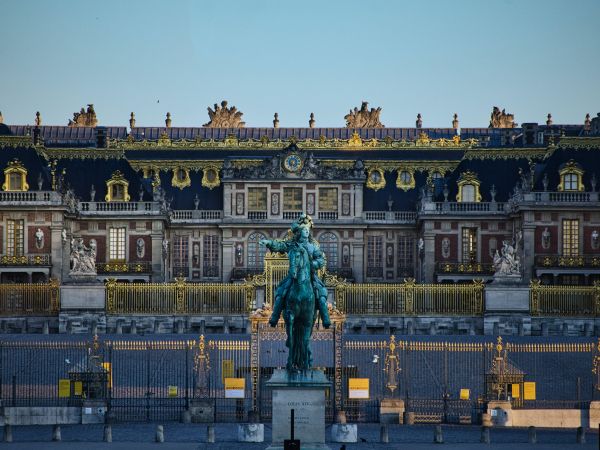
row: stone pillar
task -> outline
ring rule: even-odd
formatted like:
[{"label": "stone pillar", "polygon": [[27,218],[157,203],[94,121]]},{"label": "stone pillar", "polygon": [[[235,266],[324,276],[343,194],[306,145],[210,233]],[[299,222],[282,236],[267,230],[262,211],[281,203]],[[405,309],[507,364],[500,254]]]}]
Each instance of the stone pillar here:
[{"label": "stone pillar", "polygon": [[70,269],[70,262],[68,248],[68,243],[63,244],[61,235],[62,231],[62,224],[58,224],[50,227],[51,251],[51,265],[50,277],[56,278],[60,283],[66,276]]},{"label": "stone pillar", "polygon": [[[424,251],[422,255],[419,254],[419,251],[417,247],[417,262],[422,269],[421,278],[420,282],[429,283],[433,283],[434,279],[435,265],[435,233],[425,232],[423,237],[424,243]],[[428,228],[431,224],[427,223],[424,225]],[[421,257],[424,259],[421,261]]]},{"label": "stone pillar", "polygon": [[364,261],[364,242],[352,243],[352,262],[353,274],[355,279],[358,284],[363,282],[366,270],[366,265]]},{"label": "stone pillar", "polygon": [[232,213],[232,184],[230,183],[223,183],[223,217],[226,218],[231,217]]},{"label": "stone pillar", "polygon": [[508,401],[499,400],[497,401],[492,401],[488,402],[487,407],[487,413],[491,416],[492,422],[494,426],[512,426],[512,404]]},{"label": "stone pillar", "polygon": [[363,207],[363,185],[361,184],[357,184],[355,185],[354,186],[354,214],[356,218],[360,218],[362,217]]},{"label": "stone pillar", "polygon": [[[523,276],[524,282],[528,283],[534,276],[533,271],[535,252],[535,226],[531,225],[523,225],[523,257],[521,262],[523,269]],[[530,213],[525,215],[532,214]]]},{"label": "stone pillar", "polygon": [[222,244],[222,281],[227,282],[230,280],[233,268],[234,262],[234,246],[233,242],[226,242],[224,238]]},{"label": "stone pillar", "polygon": [[162,225],[159,230],[153,230],[151,237],[152,259],[152,281],[157,282],[164,281],[164,262],[162,258]]}]

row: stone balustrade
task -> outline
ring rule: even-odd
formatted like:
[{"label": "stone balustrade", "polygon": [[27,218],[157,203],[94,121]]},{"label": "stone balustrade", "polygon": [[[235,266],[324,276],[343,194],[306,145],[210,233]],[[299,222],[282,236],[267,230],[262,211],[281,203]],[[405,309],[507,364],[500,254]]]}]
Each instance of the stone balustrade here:
[{"label": "stone balustrade", "polygon": [[138,214],[146,215],[159,214],[161,210],[159,202],[79,202],[79,209],[82,215],[123,215]]},{"label": "stone balustrade", "polygon": [[15,206],[21,204],[37,203],[47,205],[60,205],[62,202],[62,197],[60,193],[53,191],[27,191],[25,192],[0,192],[0,202],[5,206]]}]

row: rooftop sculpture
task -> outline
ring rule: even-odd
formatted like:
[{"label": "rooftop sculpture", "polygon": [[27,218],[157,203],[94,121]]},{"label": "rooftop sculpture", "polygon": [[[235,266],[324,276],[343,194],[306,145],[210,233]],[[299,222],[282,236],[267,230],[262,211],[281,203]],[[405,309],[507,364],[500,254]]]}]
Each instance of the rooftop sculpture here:
[{"label": "rooftop sculpture", "polygon": [[73,119],[69,120],[68,127],[96,127],[98,123],[95,110],[93,104],[87,104],[87,111],[82,107],[79,113],[73,113]]},{"label": "rooftop sculpture", "polygon": [[488,128],[513,128],[518,125],[514,122],[514,114],[510,114],[505,112],[505,108],[500,111],[500,107],[494,106],[491,115],[490,123]]},{"label": "rooftop sculpture", "polygon": [[360,110],[356,107],[352,110],[344,117],[346,121],[346,128],[384,128],[384,127],[379,118],[382,107],[368,109],[368,102],[363,101]]},{"label": "rooftop sculpture", "polygon": [[246,125],[242,120],[243,113],[237,110],[236,106],[228,107],[228,101],[223,100],[220,106],[215,103],[214,106],[214,110],[209,107],[207,108],[210,121],[202,126],[204,127],[213,128],[242,128]]}]

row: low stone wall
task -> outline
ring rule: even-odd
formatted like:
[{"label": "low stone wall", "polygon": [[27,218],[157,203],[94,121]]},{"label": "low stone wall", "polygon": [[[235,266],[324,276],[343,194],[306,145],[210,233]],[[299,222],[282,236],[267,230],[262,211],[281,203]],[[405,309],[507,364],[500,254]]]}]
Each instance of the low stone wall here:
[{"label": "low stone wall", "polygon": [[589,410],[567,409],[518,409],[512,411],[512,427],[527,427],[531,426],[553,428],[573,428],[584,427],[586,428],[590,426]]},{"label": "low stone wall", "polygon": [[3,423],[7,425],[21,426],[28,425],[52,425],[75,424],[80,424],[82,420],[82,407],[4,407]]}]

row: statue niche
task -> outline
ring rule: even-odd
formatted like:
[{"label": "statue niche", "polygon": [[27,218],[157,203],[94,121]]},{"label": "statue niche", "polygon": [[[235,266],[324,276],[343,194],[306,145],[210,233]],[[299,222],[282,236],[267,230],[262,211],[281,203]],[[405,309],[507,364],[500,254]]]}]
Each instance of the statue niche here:
[{"label": "statue niche", "polygon": [[352,110],[344,117],[346,121],[346,128],[384,128],[384,125],[380,121],[379,117],[382,109],[381,107],[368,109],[368,102],[363,101],[360,110],[356,107]]},{"label": "statue niche", "polygon": [[228,107],[228,101],[223,100],[220,106],[215,103],[214,106],[214,110],[209,107],[207,108],[210,121],[202,126],[204,127],[211,128],[242,128],[246,125],[242,120],[243,113],[237,110],[236,106]]},{"label": "statue niche", "polygon": [[73,119],[69,120],[68,127],[96,127],[98,122],[94,108],[94,104],[87,104],[87,111],[82,108],[79,113],[73,113]]},{"label": "statue niche", "polygon": [[510,114],[505,112],[505,108],[500,111],[500,107],[494,106],[491,115],[490,123],[488,128],[513,128],[518,125],[514,122],[514,114]]}]

